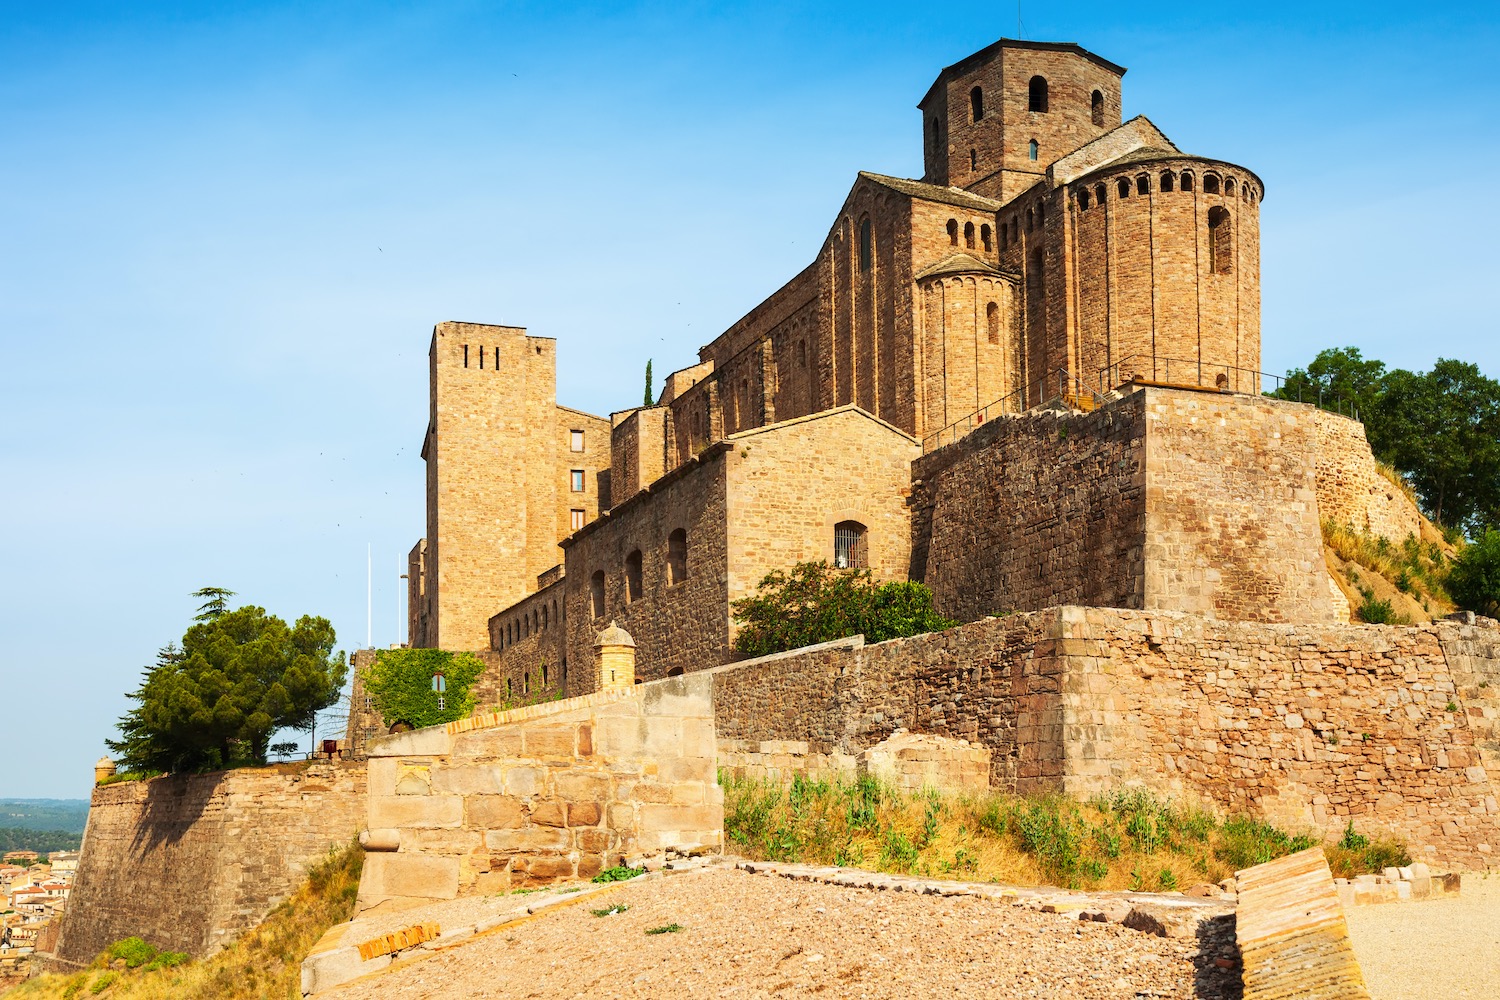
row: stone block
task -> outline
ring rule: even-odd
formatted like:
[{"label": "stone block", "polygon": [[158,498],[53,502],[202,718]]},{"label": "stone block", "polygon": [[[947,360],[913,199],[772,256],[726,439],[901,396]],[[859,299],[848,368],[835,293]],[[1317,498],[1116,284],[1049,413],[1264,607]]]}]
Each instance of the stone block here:
[{"label": "stone block", "polygon": [[536,803],[532,806],[530,817],[532,823],[539,826],[558,828],[567,826],[566,810],[563,803],[553,800]]},{"label": "stone block", "polygon": [[569,848],[570,837],[566,830],[547,827],[534,827],[518,830],[488,830],[485,835],[485,844],[490,850],[503,853],[538,852],[562,852]]},{"label": "stone block", "polygon": [[632,759],[639,758],[645,751],[645,724],[641,719],[633,718],[605,718],[599,720],[595,733],[595,743],[596,753],[605,757]]},{"label": "stone block", "polygon": [[351,945],[309,955],[304,961],[301,968],[301,988],[303,996],[328,990],[359,977],[383,971],[392,963],[392,956],[388,954],[367,960],[362,959],[357,948]]},{"label": "stone block", "polygon": [[368,812],[370,828],[392,828],[411,829],[456,827],[463,824],[463,798],[452,795],[403,796],[382,796],[370,795]]},{"label": "stone block", "polygon": [[521,766],[506,768],[503,781],[505,792],[510,795],[530,797],[545,793],[545,773],[541,768]]},{"label": "stone block", "polygon": [[584,772],[574,769],[568,769],[556,775],[554,781],[557,793],[560,797],[573,801],[582,801],[586,800],[601,801],[609,799],[611,790],[611,778],[606,774]]},{"label": "stone block", "polygon": [[524,731],[525,756],[535,758],[570,758],[574,756],[576,743],[576,727],[572,725],[552,725],[548,726],[527,726]]},{"label": "stone block", "polygon": [[452,739],[442,725],[374,738],[367,745],[367,754],[371,757],[447,756],[452,750]]},{"label": "stone block", "polygon": [[597,825],[603,813],[598,802],[575,802],[569,804],[567,818],[569,827],[589,827]]},{"label": "stone block", "polygon": [[525,801],[513,796],[495,795],[476,795],[465,798],[466,823],[469,827],[484,830],[519,828],[526,823]]},{"label": "stone block", "polygon": [[360,896],[362,903],[393,897],[405,897],[439,899],[457,898],[460,867],[458,858],[452,857],[399,853],[392,854],[371,854],[366,857],[360,884]]},{"label": "stone block", "polygon": [[605,829],[591,828],[580,828],[575,831],[576,843],[579,850],[592,853],[601,853],[606,851],[614,844],[615,838],[611,831]]},{"label": "stone block", "polygon": [[466,766],[439,766],[432,770],[432,790],[436,792],[466,795],[499,793],[503,791],[503,768],[493,765],[470,765]]}]

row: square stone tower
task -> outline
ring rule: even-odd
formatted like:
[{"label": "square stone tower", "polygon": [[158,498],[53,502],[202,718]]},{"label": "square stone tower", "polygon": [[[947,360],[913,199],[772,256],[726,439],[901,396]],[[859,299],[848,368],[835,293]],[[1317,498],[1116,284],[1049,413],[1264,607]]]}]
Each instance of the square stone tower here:
[{"label": "square stone tower", "polygon": [[1003,39],[942,70],[918,106],[923,111],[925,182],[961,188],[1007,202],[1040,181],[1050,164],[1121,124],[1121,82],[1125,69],[1074,44]]}]

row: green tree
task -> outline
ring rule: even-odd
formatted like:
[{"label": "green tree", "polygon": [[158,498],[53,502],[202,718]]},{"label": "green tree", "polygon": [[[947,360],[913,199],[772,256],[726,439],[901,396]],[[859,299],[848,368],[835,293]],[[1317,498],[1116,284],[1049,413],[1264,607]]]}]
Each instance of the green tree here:
[{"label": "green tree", "polygon": [[1376,428],[1370,435],[1373,449],[1404,473],[1434,521],[1473,532],[1486,523],[1500,523],[1500,383],[1481,374],[1476,365],[1441,358],[1428,374],[1394,370],[1386,377],[1384,391],[1377,404]]},{"label": "green tree", "polygon": [[797,564],[790,572],[773,571],[760,582],[757,595],[734,602],[733,612],[741,627],[735,638],[735,650],[743,656],[759,656],[862,633],[869,643],[944,629],[958,624],[933,610],[931,591],[921,583],[897,582],[876,585],[869,570],[839,571],[822,561]]},{"label": "green tree", "polygon": [[1270,395],[1278,398],[1308,402],[1355,412],[1367,423],[1384,391],[1386,367],[1382,361],[1363,358],[1360,349],[1354,347],[1323,349],[1306,368],[1288,371],[1286,381]]},{"label": "green tree", "polygon": [[279,729],[304,724],[311,714],[336,702],[347,674],[343,653],[334,654],[335,632],[327,619],[303,615],[292,627],[258,607],[248,606],[232,611],[213,611],[186,631],[180,651],[164,650],[137,690],[128,696],[136,703],[119,722],[120,740],[106,741],[124,770],[181,772],[234,766],[240,763],[265,764],[269,739]]},{"label": "green tree", "polygon": [[[471,715],[476,705],[472,685],[484,669],[484,663],[471,653],[453,653],[437,649],[413,648],[377,651],[374,664],[361,670],[361,679],[366,693],[387,725],[403,722],[415,728],[444,724]],[[438,704],[438,694],[432,690],[433,676],[440,672],[444,675],[446,686],[442,709]]]},{"label": "green tree", "polygon": [[204,603],[200,606],[194,620],[198,622],[209,622],[228,611],[227,602],[228,598],[235,596],[235,592],[223,588],[211,587],[206,587],[194,592],[191,596],[202,599]]},{"label": "green tree", "polygon": [[1461,608],[1494,617],[1500,617],[1500,529],[1489,528],[1461,550],[1453,562],[1447,580],[1447,587],[1456,604]]},{"label": "green tree", "polygon": [[655,399],[653,389],[653,383],[652,360],[649,358],[646,366],[645,377],[644,406],[649,407],[653,406]]}]

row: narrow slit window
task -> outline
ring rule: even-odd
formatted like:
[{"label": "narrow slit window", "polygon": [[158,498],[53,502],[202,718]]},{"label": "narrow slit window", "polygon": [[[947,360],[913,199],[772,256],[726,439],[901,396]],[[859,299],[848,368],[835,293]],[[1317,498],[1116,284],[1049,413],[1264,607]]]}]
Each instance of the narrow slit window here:
[{"label": "narrow slit window", "polygon": [[1105,122],[1104,99],[1102,92],[1098,90],[1093,90],[1091,97],[1091,116],[1092,124],[1096,126],[1103,126]]},{"label": "narrow slit window", "polygon": [[1048,81],[1042,76],[1038,75],[1032,77],[1029,82],[1029,111],[1033,112],[1044,113],[1048,112]]},{"label": "narrow slit window", "polygon": [[970,167],[971,172],[976,171],[978,163],[977,158],[977,150],[973,148],[969,149]]},{"label": "narrow slit window", "polygon": [[1033,139],[1029,143],[1029,159],[1036,162],[1039,158],[1039,144],[1037,140]]},{"label": "narrow slit window", "polygon": [[859,234],[859,264],[861,272],[866,272],[870,269],[872,261],[872,236],[870,219],[867,217],[861,220]]},{"label": "narrow slit window", "polygon": [[478,366],[480,370],[484,370],[485,366],[485,349],[483,345],[480,344],[478,354]]},{"label": "narrow slit window", "polygon": [[951,246],[958,246],[958,224],[956,219],[949,219],[946,228]]},{"label": "narrow slit window", "polygon": [[977,86],[972,89],[970,94],[971,106],[971,115],[972,121],[977,122],[981,120],[984,113],[982,88]]},{"label": "narrow slit window", "polygon": [[986,307],[987,333],[989,345],[999,345],[1000,339],[999,306],[994,302],[989,302]]},{"label": "narrow slit window", "polygon": [[975,249],[975,228],[972,222],[967,222],[964,226],[964,237],[966,249]]},{"label": "narrow slit window", "polygon": [[987,224],[983,224],[980,229],[982,248],[987,252],[991,252],[993,248],[993,240],[991,227]]},{"label": "narrow slit window", "polygon": [[673,586],[684,582],[688,577],[687,558],[687,539],[685,529],[678,528],[669,535],[668,544],[668,583]]},{"label": "narrow slit window", "polygon": [[627,589],[626,599],[628,603],[633,603],[641,599],[643,592],[642,554],[640,550],[635,550],[626,557],[625,570]]},{"label": "narrow slit window", "polygon": [[469,346],[465,344],[463,347],[463,366],[468,369],[469,366]]}]

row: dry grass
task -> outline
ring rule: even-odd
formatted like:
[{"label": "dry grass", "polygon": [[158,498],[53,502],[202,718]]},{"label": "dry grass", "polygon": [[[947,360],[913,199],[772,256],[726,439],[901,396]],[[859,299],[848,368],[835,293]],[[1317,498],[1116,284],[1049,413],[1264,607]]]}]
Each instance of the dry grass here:
[{"label": "dry grass", "polygon": [[[1318,843],[1318,837],[1306,833],[1290,834],[1244,816],[1221,820],[1203,808],[1161,800],[1139,789],[1081,802],[1058,796],[1028,798],[1002,795],[952,796],[895,792],[867,778],[851,785],[798,779],[789,786],[745,780],[725,780],[725,829],[734,849],[756,858],[842,865],[889,872],[1020,885],[1056,885],[1073,888],[1169,891],[1221,880],[1236,871]],[[1365,857],[1370,843],[1346,850],[1329,849],[1330,861],[1345,875],[1367,870],[1402,850],[1401,844],[1384,837],[1375,841],[1381,852]]]},{"label": "dry grass", "polygon": [[1451,548],[1439,542],[1410,536],[1400,544],[1332,521],[1323,521],[1322,530],[1326,550],[1333,555],[1347,594],[1352,590],[1351,599],[1359,619],[1377,623],[1408,624],[1413,620],[1429,620],[1452,612],[1453,604],[1446,590],[1446,578],[1451,562]]},{"label": "dry grass", "polygon": [[356,844],[335,852],[310,870],[307,880],[294,895],[275,909],[261,924],[206,961],[150,969],[149,962],[133,969],[106,952],[88,970],[70,975],[46,975],[31,980],[5,995],[7,1000],[83,1000],[96,996],[113,1000],[265,1000],[269,998],[300,998],[300,963],[328,928],[352,916],[364,854]]}]

